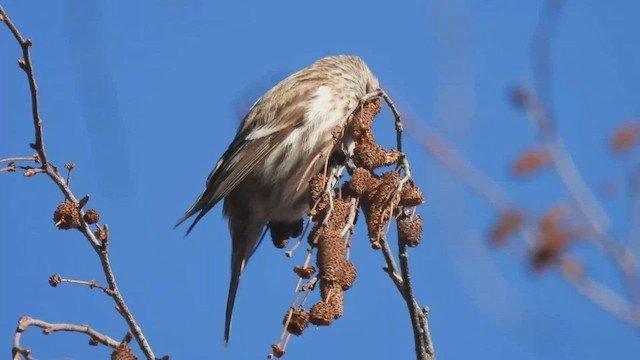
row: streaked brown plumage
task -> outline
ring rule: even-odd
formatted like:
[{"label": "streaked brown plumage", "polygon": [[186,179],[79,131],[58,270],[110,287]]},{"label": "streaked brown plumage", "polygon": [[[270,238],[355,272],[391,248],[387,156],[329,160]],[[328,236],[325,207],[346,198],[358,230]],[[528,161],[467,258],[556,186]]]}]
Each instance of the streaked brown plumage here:
[{"label": "streaked brown plumage", "polygon": [[350,112],[358,105],[360,98],[378,89],[378,81],[363,61],[357,56],[334,56],[324,58],[288,77],[271,89],[252,106],[239,128],[236,136],[207,179],[205,190],[178,222],[177,226],[190,217],[198,213],[188,230],[187,235],[203,216],[224,198],[223,213],[228,218],[232,241],[231,276],[227,305],[224,340],[228,342],[232,313],[240,276],[248,260],[255,249],[265,225],[269,222],[297,222],[308,212],[307,195],[309,178],[320,170],[325,160],[313,162],[319,153],[324,160],[333,150],[332,130],[337,126],[345,123]]}]

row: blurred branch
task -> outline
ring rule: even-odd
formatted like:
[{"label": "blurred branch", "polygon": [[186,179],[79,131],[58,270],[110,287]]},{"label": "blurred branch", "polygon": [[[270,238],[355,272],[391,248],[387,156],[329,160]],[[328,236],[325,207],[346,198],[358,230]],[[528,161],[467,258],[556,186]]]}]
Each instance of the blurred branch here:
[{"label": "blurred branch", "polygon": [[480,195],[495,208],[500,211],[509,209],[511,206],[511,201],[507,193],[491,178],[478,169],[457,149],[453,145],[449,144],[445,138],[432,129],[421,123],[416,122],[412,117],[405,118],[405,123],[410,130],[409,135],[415,140],[432,156],[445,167],[461,179],[474,191]]},{"label": "blurred branch", "polygon": [[61,323],[49,323],[44,321],[24,316],[19,319],[17,328],[14,337],[12,351],[12,360],[19,360],[21,356],[28,360],[34,359],[31,355],[31,350],[21,347],[20,343],[22,334],[25,331],[30,327],[38,327],[43,329],[43,335],[48,335],[58,331],[84,333],[90,337],[89,345],[96,345],[100,344],[116,349],[121,343],[113,339],[108,336],[96,331],[87,325],[80,325]]},{"label": "blurred branch", "polygon": [[[496,211],[503,214],[510,209],[517,209],[518,207],[509,197],[507,191],[500,187],[493,179],[471,164],[461,151],[448,142],[441,136],[427,126],[408,117],[405,121],[405,125],[412,130],[407,133],[416,141],[435,159],[443,166],[454,174],[472,190],[482,196],[492,207]],[[640,308],[626,301],[605,285],[585,276],[581,278],[567,278],[572,286],[583,296],[604,310],[635,326],[640,328],[640,320],[636,314]],[[525,225],[515,230],[522,235],[529,250],[534,248],[536,241],[534,232]],[[565,261],[562,255],[557,262],[561,263]],[[387,270],[394,280],[394,272]],[[390,266],[391,262],[388,261],[388,268],[392,269],[396,266]],[[617,266],[622,264],[616,261]]]},{"label": "blurred branch", "polygon": [[550,55],[551,44],[562,12],[564,0],[546,0],[532,43],[531,54],[533,65],[533,74],[536,85],[536,94],[529,94],[523,89],[516,90],[520,95],[515,96],[528,116],[540,140],[546,147],[552,163],[560,178],[579,209],[597,236],[590,238],[608,254],[616,264],[621,273],[634,305],[640,308],[640,277],[632,254],[611,235],[609,228],[610,221],[604,209],[586,183],[576,166],[574,161],[555,131],[555,121],[553,111],[553,70]]},{"label": "blurred branch", "polygon": [[[564,0],[545,0],[543,7],[541,11],[531,44],[531,51],[532,63],[536,93],[543,97],[543,107],[552,115],[554,111],[553,101],[552,72],[552,67],[550,55],[551,51],[551,42],[555,34],[562,12],[564,5]],[[541,121],[538,124],[544,133],[549,135],[555,133],[555,124],[553,120],[554,116],[539,117]]]},{"label": "blurred branch", "polygon": [[630,226],[628,243],[629,251],[637,256],[640,256],[640,234],[640,169],[636,169],[631,175],[630,183],[631,199],[631,211],[629,225]]},{"label": "blurred branch", "polygon": [[[606,286],[599,282],[582,274],[572,274],[564,270],[565,278],[572,283],[581,294],[607,312],[620,319],[636,327],[640,328],[640,318],[637,314],[638,310],[630,302],[626,300]],[[568,258],[563,256],[560,261],[562,267],[571,266]]]},{"label": "blurred branch", "polygon": [[610,234],[608,217],[593,193],[586,184],[582,176],[578,170],[571,156],[555,133],[548,130],[547,124],[551,122],[550,115],[533,94],[528,94],[525,89],[520,89],[518,98],[522,99],[520,103],[533,123],[539,137],[544,144],[550,157],[551,162],[567,190],[596,236],[589,237],[611,257],[621,272],[626,285],[635,306],[640,306],[640,277],[637,272],[637,268],[632,253]]},{"label": "blurred branch", "polygon": [[[550,47],[561,12],[563,1],[557,0],[548,0],[540,16],[540,20],[532,44],[532,57],[537,97],[522,88],[516,89],[512,94],[513,100],[525,110],[548,154],[550,162],[558,173],[563,183],[595,235],[589,238],[613,259],[614,266],[619,270],[629,292],[631,301],[626,300],[606,286],[586,276],[580,268],[579,275],[565,273],[565,277],[579,293],[604,310],[635,326],[640,328],[640,279],[638,275],[635,260],[629,250],[619,244],[609,232],[609,221],[607,215],[577,169],[570,155],[556,134],[553,115],[552,72],[550,57]],[[487,176],[475,167],[458,151],[432,130],[416,122],[411,122],[411,136],[415,139],[437,160],[456,175],[473,190],[483,196],[496,211],[502,215],[500,226],[494,230],[494,236],[499,237],[511,236],[513,231],[522,235],[529,252],[534,251],[540,246],[539,231],[529,225],[523,226],[522,216],[506,192]],[[546,250],[553,252],[544,254],[549,256],[546,260],[564,268],[569,260],[561,251],[565,249],[568,234],[558,233],[552,234],[560,243]],[[540,102],[538,97],[544,97],[544,103]]]},{"label": "blurred branch", "polygon": [[[38,101],[38,93],[30,51],[32,41],[24,38],[0,5],[0,21],[4,22],[19,44],[23,53],[23,59],[18,60],[19,67],[24,71],[28,78],[31,97],[32,111],[35,134],[35,143],[30,145],[32,149],[36,151],[41,165],[40,172],[44,173],[56,184],[67,200],[75,204],[80,204],[72,192],[65,179],[60,174],[56,166],[49,162],[45,149],[42,122],[39,112]],[[124,299],[117,285],[115,276],[109,260],[107,242],[109,237],[99,240],[91,230],[84,218],[85,213],[79,205],[80,223],[78,228],[88,241],[100,259],[103,271],[109,287],[108,293],[113,299],[119,311],[123,316],[146,358],[151,360],[156,358],[141,329],[135,320]]]}]

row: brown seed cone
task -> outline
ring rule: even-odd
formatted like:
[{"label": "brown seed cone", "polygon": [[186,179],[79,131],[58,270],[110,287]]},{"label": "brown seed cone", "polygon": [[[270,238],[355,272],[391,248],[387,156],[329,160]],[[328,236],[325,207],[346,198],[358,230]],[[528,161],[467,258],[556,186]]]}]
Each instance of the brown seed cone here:
[{"label": "brown seed cone", "polygon": [[344,261],[337,277],[336,281],[340,286],[343,291],[345,291],[351,288],[357,276],[357,272],[354,264],[349,261]]},{"label": "brown seed cone", "polygon": [[128,343],[123,342],[112,352],[111,356],[111,360],[136,360],[139,358],[134,354],[133,354],[131,349]]},{"label": "brown seed cone", "polygon": [[364,214],[367,225],[368,236],[371,242],[373,243],[377,242],[378,235],[382,229],[383,224],[384,225],[382,213],[382,209],[379,204],[374,204],[369,200],[361,202],[361,207]]},{"label": "brown seed cone", "polygon": [[335,309],[332,305],[323,301],[320,301],[312,306],[309,312],[310,317],[309,319],[310,323],[319,326],[328,326],[333,322],[334,318]]},{"label": "brown seed cone", "polygon": [[330,218],[327,224],[329,228],[337,230],[343,228],[346,222],[349,212],[350,206],[349,202],[345,200],[340,198],[334,197],[333,202],[333,208],[330,215]]},{"label": "brown seed cone", "polygon": [[294,266],[293,270],[300,278],[305,279],[309,279],[316,272],[316,268],[313,266]]},{"label": "brown seed cone", "polygon": [[373,170],[382,167],[389,166],[397,162],[400,157],[401,153],[394,150],[388,151],[378,144],[372,143],[374,144],[364,144],[355,148],[353,157],[355,165],[369,170]]},{"label": "brown seed cone", "polygon": [[411,182],[406,182],[401,191],[399,205],[408,207],[412,207],[417,206],[424,203],[425,199],[423,194],[421,190]]},{"label": "brown seed cone", "polygon": [[324,302],[330,304],[333,308],[334,311],[333,314],[335,320],[343,315],[343,310],[344,294],[341,286],[337,283],[332,281],[327,281],[321,278],[320,286],[321,296]]},{"label": "brown seed cone", "polygon": [[94,209],[89,209],[84,215],[84,221],[88,224],[93,224],[98,223],[99,219],[99,213]]},{"label": "brown seed cone", "polygon": [[326,214],[327,209],[329,204],[329,198],[326,193],[322,193],[319,197],[320,200],[317,203],[315,202],[310,205],[311,206],[310,210],[311,220],[315,222],[322,222]]},{"label": "brown seed cone", "polygon": [[397,172],[392,171],[383,174],[380,178],[380,184],[372,191],[367,194],[366,198],[361,202],[363,211],[367,222],[368,232],[369,237],[372,242],[372,247],[377,241],[378,235],[382,229],[385,223],[389,221],[391,217],[392,211],[388,211],[393,209],[398,205],[399,197],[393,194],[401,178]]},{"label": "brown seed cone", "polygon": [[340,272],[340,269],[344,260],[344,254],[345,246],[343,238],[338,235],[332,236],[323,236],[319,239],[316,263],[319,269],[321,277],[328,279],[335,280]]},{"label": "brown seed cone", "polygon": [[53,220],[56,225],[58,229],[71,229],[80,227],[80,209],[79,204],[67,201],[63,201],[57,208],[54,213]]},{"label": "brown seed cone", "polygon": [[325,187],[327,179],[323,173],[319,173],[311,178],[309,181],[310,188],[309,191],[310,196],[309,203],[310,207],[313,207],[314,205],[320,198],[324,192]]},{"label": "brown seed cone", "polygon": [[326,232],[326,227],[323,226],[321,222],[316,222],[312,227],[307,237],[308,241],[308,244],[312,247],[317,247],[318,242],[321,235]]},{"label": "brown seed cone", "polygon": [[366,193],[378,185],[377,179],[373,176],[369,170],[357,166],[354,170],[350,180],[349,179],[348,186],[349,188],[355,195],[360,196]]},{"label": "brown seed cone", "polygon": [[50,276],[48,281],[50,286],[53,287],[57,287],[62,281],[62,280],[61,276],[56,274],[57,275],[54,275]]},{"label": "brown seed cone", "polygon": [[272,355],[278,359],[283,357],[285,354],[285,350],[278,344],[272,344],[272,354],[271,353],[268,358],[270,359],[273,357],[270,355]]},{"label": "brown seed cone", "polygon": [[335,282],[336,281],[331,281],[324,278],[321,278],[319,283],[321,299],[326,302],[330,297],[332,293],[341,289],[340,285]]},{"label": "brown seed cone", "polygon": [[381,103],[380,99],[374,99],[363,105],[361,109],[358,110],[354,117],[353,126],[353,135],[357,143],[368,142],[373,142],[373,136],[371,132],[371,128],[374,117],[381,111]]},{"label": "brown seed cone", "polygon": [[343,316],[344,310],[344,294],[342,290],[338,286],[338,291],[334,292],[331,293],[331,297],[329,298],[328,302],[332,307],[334,311],[333,313],[334,319],[337,319]]},{"label": "brown seed cone", "polygon": [[335,229],[331,228],[327,225],[324,225],[320,222],[316,222],[309,233],[308,238],[308,242],[311,247],[316,247],[321,242],[327,241],[324,238],[341,238],[340,232],[343,228]]},{"label": "brown seed cone", "polygon": [[353,159],[356,166],[369,170],[373,170],[385,166],[393,164],[399,158],[399,153],[395,152],[388,152],[380,145],[374,143],[370,144],[362,144],[361,146],[357,146],[354,150]]},{"label": "brown seed cone", "polygon": [[[390,202],[394,198],[393,193],[396,189],[401,179],[401,177],[399,173],[395,171],[391,171],[382,174],[380,178],[380,184],[376,187],[375,192],[374,198],[382,202],[386,202],[388,206]],[[395,204],[392,205],[395,207]]]},{"label": "brown seed cone", "polygon": [[105,225],[105,227],[99,227],[95,230],[94,234],[97,239],[101,241],[104,241],[108,239],[108,234],[109,234],[108,230]]},{"label": "brown seed cone", "polygon": [[398,221],[398,234],[400,241],[401,241],[408,246],[412,247],[416,247],[420,243],[422,235],[422,229],[423,225],[422,218],[418,216],[412,220],[404,221]]},{"label": "brown seed cone", "polygon": [[[294,335],[301,335],[309,324],[309,313],[302,308],[296,309],[298,310],[290,309],[285,315],[283,321],[283,325],[288,324],[287,325],[287,331]],[[289,319],[289,323],[287,324],[287,319],[289,318],[289,314],[291,314],[291,318]]]}]

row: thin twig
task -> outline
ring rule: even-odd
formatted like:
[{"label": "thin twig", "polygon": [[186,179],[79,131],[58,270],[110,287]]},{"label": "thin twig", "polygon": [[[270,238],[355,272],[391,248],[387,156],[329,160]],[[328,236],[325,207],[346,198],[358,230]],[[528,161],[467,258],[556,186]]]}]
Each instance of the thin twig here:
[{"label": "thin twig", "polygon": [[403,283],[403,288],[407,298],[412,301],[406,301],[413,328],[420,331],[414,331],[414,339],[416,351],[419,355],[419,359],[433,359],[435,354],[433,344],[431,340],[426,314],[422,310],[415,300],[412,287],[409,266],[409,256],[407,250],[407,246],[401,241],[399,241],[399,257]]},{"label": "thin twig", "polygon": [[0,163],[7,162],[26,161],[36,161],[37,163],[37,158],[36,156],[32,156],[30,157],[16,157],[10,158],[0,159]]},{"label": "thin twig", "polygon": [[396,135],[396,139],[397,151],[401,152],[403,151],[402,146],[402,136],[404,129],[402,120],[399,112],[395,106],[391,99],[388,95],[384,90],[380,89],[380,95],[384,100],[391,110],[394,117],[395,123]]},{"label": "thin twig", "polygon": [[379,242],[381,246],[381,251],[385,260],[385,266],[383,269],[389,276],[392,281],[398,289],[403,299],[407,300],[405,291],[404,290],[403,280],[397,267],[393,253],[388,243],[386,238],[386,234],[383,233],[379,238]]},{"label": "thin twig", "polygon": [[353,230],[355,221],[358,211],[358,206],[359,202],[357,197],[352,197],[349,202],[349,211],[345,225],[342,230],[340,234],[344,238],[349,232]]},{"label": "thin twig", "polygon": [[18,61],[19,65],[25,72],[28,78],[31,95],[32,114],[35,132],[35,143],[30,146],[37,152],[43,168],[47,167],[48,162],[45,151],[42,127],[42,121],[39,114],[39,108],[37,92],[38,92],[37,85],[35,79],[30,52],[30,48],[32,44],[31,40],[24,38],[8,16],[2,6],[0,6],[0,14],[3,18],[3,21],[7,26],[19,44],[22,50],[23,58]]},{"label": "thin twig", "polygon": [[[37,87],[31,58],[29,50],[32,44],[30,40],[23,38],[19,31],[7,15],[4,9],[0,5],[0,16],[22,48],[24,59],[19,60],[19,65],[25,72],[29,81],[31,97],[33,121],[35,133],[35,143],[30,146],[37,152],[42,171],[48,175],[58,187],[68,201],[78,203],[77,199],[72,192],[66,181],[59,173],[57,167],[49,162],[44,146],[42,122],[39,113]],[[109,260],[107,248],[102,246],[102,242],[98,240],[88,225],[83,219],[84,212],[81,208],[81,225],[79,229],[88,241],[98,256],[111,293],[110,294],[124,318],[143,353],[148,360],[154,360],[155,356],[140,327],[135,320],[118,288],[115,276]]]},{"label": "thin twig", "polygon": [[3,172],[15,172],[17,168],[15,164],[9,164],[8,166],[1,168],[0,169],[0,173]]},{"label": "thin twig", "polygon": [[59,278],[59,281],[74,284],[83,285],[87,286],[92,289],[95,288],[103,290],[106,294],[111,295],[109,296],[113,295],[113,291],[110,289],[97,283],[95,280],[88,281],[71,279],[63,278]]},{"label": "thin twig", "polygon": [[[398,289],[407,306],[412,324],[416,355],[418,360],[435,359],[435,353],[428,325],[427,311],[423,312],[415,299],[410,277],[408,252],[406,245],[402,242],[398,236],[400,268],[399,272],[384,232],[380,232],[378,236],[378,242],[381,246],[381,250],[385,259],[386,265],[384,269]],[[383,90],[379,90],[380,94],[390,109],[394,117],[396,134],[396,147],[401,155],[397,162],[397,170],[404,170],[404,176],[397,185],[395,191],[390,195],[392,199],[387,199],[389,203],[395,203],[394,198],[400,198],[400,193],[403,187],[411,178],[411,172],[407,157],[403,153],[402,139],[403,131],[403,123],[400,114],[391,99]]]},{"label": "thin twig", "polygon": [[13,360],[19,360],[21,355],[26,359],[32,359],[30,350],[22,347],[20,343],[22,334],[25,331],[30,327],[38,327],[43,329],[43,335],[48,335],[58,331],[84,333],[90,337],[90,344],[94,345],[101,344],[115,349],[121,343],[99,332],[86,325],[81,325],[62,323],[50,323],[40,320],[24,316],[19,319],[17,328],[14,337],[12,350]]}]

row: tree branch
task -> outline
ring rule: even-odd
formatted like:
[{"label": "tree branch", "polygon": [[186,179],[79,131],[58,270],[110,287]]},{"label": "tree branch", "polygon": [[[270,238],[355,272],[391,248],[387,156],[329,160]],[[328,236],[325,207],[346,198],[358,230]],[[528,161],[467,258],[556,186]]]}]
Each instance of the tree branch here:
[{"label": "tree branch", "polygon": [[[391,248],[389,246],[385,234],[381,233],[378,240],[381,246],[381,250],[386,262],[385,270],[398,289],[406,303],[410,317],[413,331],[416,355],[417,359],[422,360],[431,360],[435,359],[435,353],[429,329],[427,316],[428,310],[423,311],[418,304],[414,296],[410,275],[409,266],[409,257],[406,244],[401,239],[398,233],[398,248],[399,252],[398,256],[400,264],[400,274],[398,271]],[[404,177],[399,183],[393,196],[399,197],[403,187],[411,178],[411,173],[409,164],[407,158],[403,153],[402,136],[404,128],[401,116],[391,99],[383,90],[380,90],[380,95],[384,100],[390,109],[394,117],[396,134],[396,148],[401,154],[397,162],[397,170],[404,170]],[[403,212],[402,208],[398,207],[398,212]],[[399,224],[396,220],[396,228],[398,229]]]},{"label": "tree branch", "polygon": [[13,360],[19,360],[21,356],[28,360],[34,359],[33,358],[29,349],[21,347],[21,339],[22,333],[30,327],[38,327],[43,329],[43,335],[48,335],[58,331],[84,333],[90,337],[89,345],[96,345],[100,344],[116,349],[121,343],[99,332],[86,325],[79,325],[63,323],[49,323],[44,321],[24,316],[19,319],[17,328],[14,337],[12,351]]},{"label": "tree branch", "polygon": [[[49,162],[44,146],[42,121],[40,117],[38,103],[38,91],[30,52],[31,40],[24,38],[0,5],[0,20],[5,23],[21,47],[24,57],[18,61],[20,68],[25,71],[28,79],[31,96],[32,111],[35,134],[35,143],[30,145],[32,149],[36,151],[41,164],[41,168],[58,187],[68,201],[78,203],[77,199],[72,192],[66,181],[60,174],[56,166]],[[98,240],[84,219],[84,211],[80,208],[80,224],[79,231],[83,234],[99,257],[110,292],[106,292],[113,298],[119,311],[123,316],[142,351],[147,359],[154,360],[155,356],[140,327],[135,320],[124,299],[117,285],[116,279],[108,257],[107,239]]]},{"label": "tree branch", "polygon": [[536,94],[530,94],[523,90],[519,90],[523,95],[520,104],[524,109],[534,128],[539,139],[545,146],[555,169],[566,189],[571,196],[591,228],[597,236],[591,238],[607,253],[620,271],[634,306],[640,308],[640,277],[632,253],[617,241],[611,233],[609,227],[610,222],[606,212],[584,180],[574,161],[555,131],[555,121],[553,105],[553,71],[550,53],[551,45],[564,4],[564,0],[547,0],[543,10],[532,42],[531,55],[533,66],[533,75],[536,86]]}]

